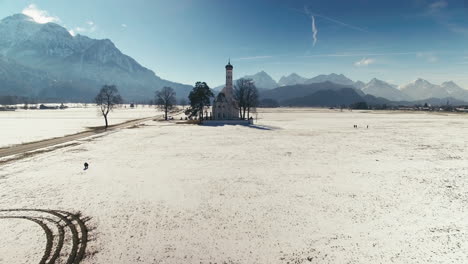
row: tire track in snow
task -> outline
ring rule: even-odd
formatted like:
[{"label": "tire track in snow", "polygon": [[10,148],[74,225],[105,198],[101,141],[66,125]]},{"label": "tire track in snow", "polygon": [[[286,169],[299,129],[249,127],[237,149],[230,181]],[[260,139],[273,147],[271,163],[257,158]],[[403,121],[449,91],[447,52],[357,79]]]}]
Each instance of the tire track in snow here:
[{"label": "tire track in snow", "polygon": [[[77,264],[81,262],[85,256],[88,239],[88,229],[79,214],[74,214],[69,212],[56,210],[36,209],[4,209],[0,211],[0,220],[15,219],[22,219],[31,221],[41,226],[46,235],[46,245],[43,256],[39,263],[42,264],[51,264],[57,262],[71,264]],[[69,244],[70,252],[61,252],[65,244]],[[55,242],[53,237],[58,237],[57,241]],[[70,238],[71,242],[65,239],[66,237]],[[55,227],[55,229],[49,227],[51,226]],[[56,233],[51,230],[57,230]]]}]

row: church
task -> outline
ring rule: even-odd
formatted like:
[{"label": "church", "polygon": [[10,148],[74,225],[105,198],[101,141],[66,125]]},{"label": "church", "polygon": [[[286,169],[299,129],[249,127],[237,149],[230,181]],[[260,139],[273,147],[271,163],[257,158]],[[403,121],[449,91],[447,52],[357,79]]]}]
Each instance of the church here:
[{"label": "church", "polygon": [[226,71],[226,81],[225,86],[222,90],[216,97],[213,103],[212,112],[212,120],[239,120],[239,110],[236,101],[234,97],[233,80],[233,67],[229,61],[225,67]]}]

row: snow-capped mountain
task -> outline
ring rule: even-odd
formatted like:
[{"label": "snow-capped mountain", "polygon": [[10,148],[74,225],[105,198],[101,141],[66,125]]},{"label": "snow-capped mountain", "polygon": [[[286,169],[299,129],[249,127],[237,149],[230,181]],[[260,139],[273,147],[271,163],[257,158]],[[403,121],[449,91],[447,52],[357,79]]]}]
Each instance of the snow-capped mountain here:
[{"label": "snow-capped mountain", "polygon": [[365,87],[366,85],[367,84],[361,81],[357,81],[354,83],[354,87],[359,88],[357,89],[361,89]]},{"label": "snow-capped mountain", "polygon": [[[260,90],[269,90],[278,87],[278,85],[274,79],[268,74],[264,71],[262,71],[252,75],[247,75],[233,81],[233,84],[236,85],[236,82],[240,79],[252,79],[255,84],[256,87]],[[222,90],[223,89],[225,85],[223,85],[225,84],[214,87],[213,90],[218,92]]]},{"label": "snow-capped mountain", "polygon": [[450,97],[450,93],[445,89],[438,85],[433,84],[423,79],[420,78],[408,84],[401,87],[401,91],[407,95],[413,100],[420,100],[430,98],[443,98]]},{"label": "snow-capped mountain", "polygon": [[[367,83],[360,81],[355,82],[342,74],[324,74],[308,79],[297,74],[293,73],[287,76],[283,76],[277,84],[266,72],[262,71],[254,75],[247,75],[242,78],[250,78],[254,80],[257,87],[263,90],[270,90],[279,87],[287,87],[297,85],[302,85],[331,82],[346,87],[352,87],[357,88],[356,92],[362,96],[366,94],[387,99],[393,101],[417,101],[430,98],[443,99],[450,99],[450,97],[468,102],[468,90],[463,89],[452,81],[442,83],[441,85],[436,85],[422,79],[419,79],[409,84],[400,87],[375,78]],[[224,86],[219,86],[214,90],[219,90]]]},{"label": "snow-capped mountain", "polygon": [[[40,85],[31,89],[30,94],[21,94],[28,96],[38,96],[63,99],[72,98],[67,92],[82,90],[85,98],[92,99],[103,84],[115,84],[124,98],[128,100],[146,100],[154,96],[154,91],[165,86],[170,86],[175,89],[178,97],[184,97],[189,93],[191,86],[179,84],[161,79],[152,71],[142,66],[132,58],[124,54],[108,39],[100,40],[92,39],[81,35],[73,36],[63,27],[54,23],[39,24],[35,22],[29,16],[18,14],[0,20],[0,53],[4,59],[0,61],[3,65],[10,64],[21,65],[25,71],[33,72],[38,71],[45,72],[50,79],[46,82],[54,84]],[[11,92],[14,83],[18,83],[21,80],[14,80],[16,75],[0,76],[0,82],[10,84],[7,88]],[[5,87],[0,87],[0,94],[6,94]]]},{"label": "snow-capped mountain", "polygon": [[441,87],[445,90],[451,95],[456,95],[460,93],[464,93],[468,91],[462,88],[452,81],[448,81],[441,84]]},{"label": "snow-capped mountain", "polygon": [[305,84],[316,83],[326,82],[327,81],[332,82],[337,84],[348,85],[353,86],[354,85],[354,81],[353,81],[342,74],[338,74],[332,73],[333,74],[323,75],[323,74],[307,80],[305,83]]},{"label": "snow-capped mountain", "polygon": [[408,95],[411,99],[416,100],[422,100],[430,98],[444,99],[448,99],[452,98],[463,101],[468,102],[468,90],[464,89],[452,81],[445,82],[440,85],[433,84],[427,81],[420,78],[408,84],[401,87],[401,91]]},{"label": "snow-capped mountain", "polygon": [[274,79],[268,74],[264,71],[262,71],[252,75],[248,75],[243,77],[243,78],[248,79],[252,79],[254,82],[257,88],[262,89],[273,89],[277,87],[278,87],[278,85]]},{"label": "snow-capped mountain", "polygon": [[398,89],[395,86],[383,81],[374,78],[367,84],[363,87],[361,89],[365,94],[369,94],[378,97],[386,98],[386,99],[394,101],[404,101],[409,99],[408,96]]},{"label": "snow-capped mountain", "polygon": [[336,74],[334,73],[326,75],[324,74],[311,78],[306,78],[293,73],[288,76],[283,76],[278,83],[280,87],[281,86],[293,85],[300,84],[304,84],[319,83],[329,81],[338,84],[353,86],[353,87],[361,89],[366,85],[364,82],[360,81],[355,82],[350,79],[342,74]]},{"label": "snow-capped mountain", "polygon": [[279,81],[278,84],[278,86],[284,86],[300,84],[304,84],[307,80],[307,78],[305,78],[295,73],[293,73],[287,76],[282,76]]}]

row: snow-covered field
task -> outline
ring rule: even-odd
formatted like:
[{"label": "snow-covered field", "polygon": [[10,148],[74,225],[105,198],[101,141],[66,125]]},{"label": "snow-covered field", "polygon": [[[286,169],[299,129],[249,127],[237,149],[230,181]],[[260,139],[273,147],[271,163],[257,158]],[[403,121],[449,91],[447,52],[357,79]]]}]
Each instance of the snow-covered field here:
[{"label": "snow-covered field", "polygon": [[[76,108],[69,108],[61,110],[25,110],[19,109],[15,111],[0,111],[0,147],[17,144],[41,140],[49,138],[58,137],[83,131],[88,127],[104,126],[104,120],[98,109],[91,105],[85,108],[84,107]],[[125,122],[132,119],[142,118],[161,114],[161,112],[153,107],[145,106],[139,106],[136,108],[118,108],[109,114],[109,125]]]},{"label": "snow-covered field", "polygon": [[[83,140],[80,145],[57,150],[0,166],[0,209],[22,208],[60,210],[81,213],[89,229],[89,236],[84,263],[468,263],[468,157],[467,148],[468,116],[421,113],[371,112],[344,112],[310,109],[275,109],[261,111],[258,128],[234,126],[208,127],[151,121],[138,128],[126,129],[87,141]],[[0,263],[38,263],[47,238],[38,225],[19,219],[0,219]],[[91,167],[84,172],[82,166],[86,160]],[[11,211],[7,216],[22,215]]]}]

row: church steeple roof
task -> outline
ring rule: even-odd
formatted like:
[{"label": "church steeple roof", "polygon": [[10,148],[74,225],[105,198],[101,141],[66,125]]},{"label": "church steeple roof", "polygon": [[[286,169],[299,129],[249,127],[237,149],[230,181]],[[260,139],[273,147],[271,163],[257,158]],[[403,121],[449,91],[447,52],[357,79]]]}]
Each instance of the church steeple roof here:
[{"label": "church steeple roof", "polygon": [[233,68],[233,67],[230,62],[230,57],[227,66],[226,64],[226,69],[230,69],[231,71]]}]

